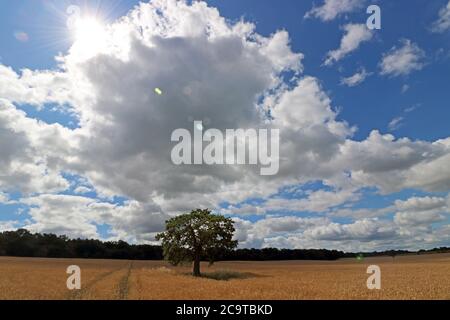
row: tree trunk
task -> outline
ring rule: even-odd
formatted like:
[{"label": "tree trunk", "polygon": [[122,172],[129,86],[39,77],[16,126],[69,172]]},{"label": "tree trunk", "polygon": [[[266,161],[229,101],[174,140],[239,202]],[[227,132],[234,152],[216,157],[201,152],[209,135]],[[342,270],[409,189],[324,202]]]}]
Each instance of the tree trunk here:
[{"label": "tree trunk", "polygon": [[200,255],[196,255],[194,260],[193,275],[195,277],[199,277],[201,276],[200,269]]}]

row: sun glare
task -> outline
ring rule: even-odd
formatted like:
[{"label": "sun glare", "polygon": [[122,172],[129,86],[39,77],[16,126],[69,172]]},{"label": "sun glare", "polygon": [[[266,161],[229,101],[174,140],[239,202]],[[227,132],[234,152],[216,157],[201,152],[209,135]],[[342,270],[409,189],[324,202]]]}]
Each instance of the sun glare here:
[{"label": "sun glare", "polygon": [[76,21],[74,27],[74,44],[78,50],[83,52],[86,55],[92,55],[98,52],[104,44],[106,36],[106,32],[105,27],[98,19],[91,17],[84,17],[86,18],[81,18]]},{"label": "sun glare", "polygon": [[104,33],[105,31],[103,26],[97,19],[93,18],[80,18],[75,25],[75,40],[88,43],[94,43],[100,40],[104,37]]}]

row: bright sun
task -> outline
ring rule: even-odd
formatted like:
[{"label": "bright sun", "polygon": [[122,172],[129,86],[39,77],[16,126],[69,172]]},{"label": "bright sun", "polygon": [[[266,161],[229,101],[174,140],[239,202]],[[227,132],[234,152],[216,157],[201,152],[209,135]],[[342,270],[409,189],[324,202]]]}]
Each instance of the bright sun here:
[{"label": "bright sun", "polygon": [[105,30],[103,26],[97,19],[88,17],[89,18],[81,18],[76,21],[75,26],[75,37],[76,41],[90,42],[94,42],[102,38],[103,38]]},{"label": "bright sun", "polygon": [[74,33],[75,45],[79,51],[81,51],[86,55],[91,55],[97,53],[101,48],[104,43],[106,37],[106,33],[105,26],[98,20],[94,18],[90,17],[79,18],[75,23],[74,28]]}]

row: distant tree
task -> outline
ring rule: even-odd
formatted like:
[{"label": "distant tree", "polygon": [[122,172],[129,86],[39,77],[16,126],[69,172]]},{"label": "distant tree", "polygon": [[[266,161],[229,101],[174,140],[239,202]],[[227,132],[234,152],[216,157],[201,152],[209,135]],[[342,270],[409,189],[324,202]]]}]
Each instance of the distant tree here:
[{"label": "distant tree", "polygon": [[166,260],[174,265],[178,265],[184,261],[194,262],[193,271],[193,275],[197,277],[201,276],[200,267],[201,258],[206,257],[212,265],[216,258],[224,252],[231,250],[237,247],[238,242],[232,240],[235,230],[233,221],[220,215],[211,214],[211,210],[205,210],[197,209],[188,214],[178,216],[171,219],[166,222],[166,231],[157,235],[156,239],[162,241],[163,254]]}]

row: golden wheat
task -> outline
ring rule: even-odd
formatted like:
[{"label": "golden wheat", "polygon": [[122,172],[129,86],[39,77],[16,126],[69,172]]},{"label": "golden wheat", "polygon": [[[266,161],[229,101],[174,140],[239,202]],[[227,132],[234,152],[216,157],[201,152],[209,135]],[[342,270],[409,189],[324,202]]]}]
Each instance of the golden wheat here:
[{"label": "golden wheat", "polygon": [[[173,268],[163,261],[135,261],[58,259],[0,258],[0,299],[194,299],[253,299],[257,300],[276,299],[446,299],[450,299],[450,254],[435,255],[407,256],[393,258],[369,258],[361,262],[354,259],[345,259],[333,262],[296,261],[284,262],[220,262],[209,268],[207,264],[202,265],[202,270],[207,274],[216,275],[229,275],[233,278],[225,282],[207,278],[195,278],[189,275],[190,266]],[[82,290],[70,291],[66,288],[66,268],[70,265],[79,265],[82,271]],[[367,290],[366,281],[369,276],[366,272],[367,266],[373,264],[379,265],[382,273],[382,290]]]}]

